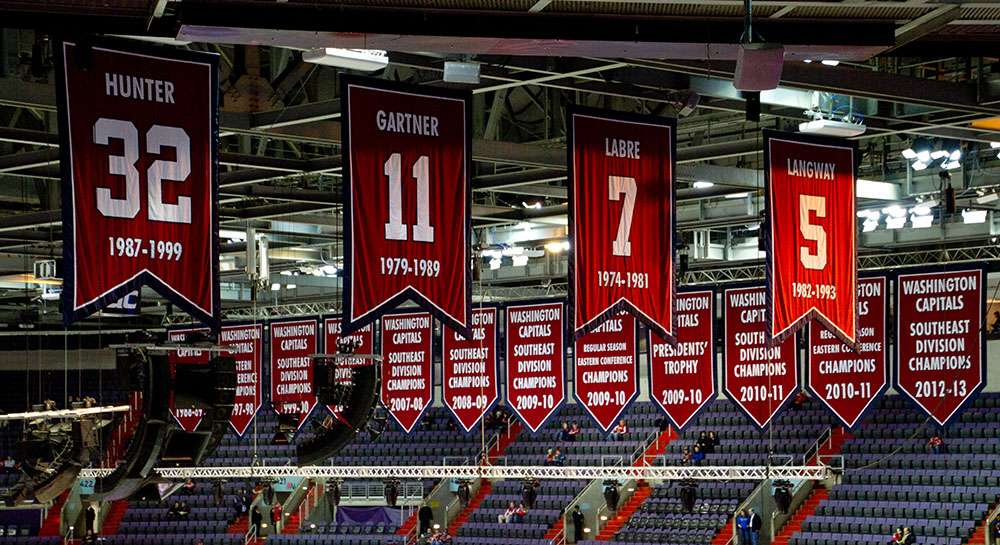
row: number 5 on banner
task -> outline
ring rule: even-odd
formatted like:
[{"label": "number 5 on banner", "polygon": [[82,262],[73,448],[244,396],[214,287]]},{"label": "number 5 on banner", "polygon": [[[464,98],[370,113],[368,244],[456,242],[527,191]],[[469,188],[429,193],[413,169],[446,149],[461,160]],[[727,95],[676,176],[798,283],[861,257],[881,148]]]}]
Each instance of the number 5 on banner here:
[{"label": "number 5 on banner", "polygon": [[[402,190],[401,157],[400,153],[393,153],[384,164],[384,173],[389,179],[389,222],[385,224],[385,239],[408,241],[407,225],[402,222]],[[412,177],[417,181],[417,223],[413,229],[413,237],[414,241],[434,243],[434,227],[430,225],[429,184],[429,158],[423,154],[414,163],[412,169]]]},{"label": "number 5 on banner", "polygon": [[613,242],[612,252],[614,256],[631,257],[631,244],[629,240],[637,191],[636,179],[632,177],[616,176],[612,175],[608,177],[609,199],[613,201],[619,201],[621,195],[625,194],[625,199],[621,214],[616,237]]},{"label": "number 5 on banner", "polygon": [[817,247],[814,255],[807,246],[800,246],[799,251],[800,261],[805,268],[815,270],[821,270],[825,268],[828,262],[827,253],[827,234],[822,226],[810,223],[810,211],[814,212],[817,218],[826,218],[826,198],[821,196],[801,194],[799,200],[800,233],[808,241],[815,242]]}]

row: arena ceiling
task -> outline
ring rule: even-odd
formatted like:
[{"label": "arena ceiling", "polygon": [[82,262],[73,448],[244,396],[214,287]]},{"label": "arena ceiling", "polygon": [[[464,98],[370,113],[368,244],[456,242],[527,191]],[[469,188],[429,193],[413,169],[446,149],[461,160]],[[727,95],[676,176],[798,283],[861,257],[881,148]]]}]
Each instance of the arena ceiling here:
[{"label": "arena ceiling", "polygon": [[[331,270],[341,263],[339,69],[303,62],[301,51],[312,46],[387,49],[390,65],[375,76],[422,84],[466,88],[473,91],[474,225],[477,245],[487,251],[520,248],[531,256],[526,266],[513,267],[507,255],[495,271],[484,257],[475,290],[481,298],[498,300],[565,293],[566,255],[545,244],[566,240],[566,204],[564,106],[573,103],[678,117],[678,225],[688,248],[687,283],[759,279],[761,262],[757,246],[762,186],[760,128],[792,129],[819,114],[855,119],[868,128],[857,138],[862,154],[859,208],[878,211],[935,202],[931,227],[890,229],[883,223],[861,234],[862,268],[886,268],[940,262],[998,260],[994,196],[1000,188],[1000,161],[990,144],[1000,138],[1000,3],[771,1],[753,2],[755,39],[783,43],[787,54],[779,90],[761,95],[760,122],[747,121],[745,100],[731,85],[744,14],[743,1],[457,0],[365,1],[166,1],[108,0],[95,7],[79,1],[0,1],[0,69],[0,323],[14,323],[26,310],[41,309],[41,322],[57,322],[58,306],[41,299],[42,285],[31,276],[34,261],[61,256],[59,160],[50,41],[80,32],[142,37],[222,55],[221,223],[224,313],[237,317],[250,313],[250,291],[243,269],[247,227],[269,236],[273,277],[257,296],[257,306],[272,314],[326,311],[338,306],[340,279]],[[963,151],[962,167],[949,172],[956,197],[956,213],[945,213],[941,192],[947,184],[935,170],[914,171],[901,153],[917,136],[959,143]],[[451,59],[480,63],[481,82],[474,86],[443,82],[443,65]],[[159,324],[169,311],[152,292],[145,294],[145,324]],[[967,222],[962,210],[987,210],[985,222]]]}]

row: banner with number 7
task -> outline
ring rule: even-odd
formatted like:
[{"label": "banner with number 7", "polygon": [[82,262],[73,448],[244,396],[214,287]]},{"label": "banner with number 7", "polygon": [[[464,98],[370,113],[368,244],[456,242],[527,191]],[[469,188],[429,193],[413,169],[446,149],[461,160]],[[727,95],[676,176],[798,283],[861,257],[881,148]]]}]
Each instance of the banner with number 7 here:
[{"label": "banner with number 7", "polygon": [[568,162],[570,173],[570,234],[571,238],[570,285],[575,339],[595,329],[620,311],[628,311],[663,338],[672,341],[674,333],[673,299],[675,283],[674,251],[675,213],[674,183],[676,119],[645,116],[571,106],[568,111]]},{"label": "banner with number 7", "polygon": [[401,84],[382,80],[345,76],[341,80],[344,158],[344,334],[352,333],[408,300],[414,302],[457,331],[467,335],[471,303],[470,251],[471,231],[470,139],[468,134],[471,93]]},{"label": "banner with number 7", "polygon": [[764,130],[764,144],[767,223],[763,233],[768,243],[766,258],[769,333],[772,345],[779,343],[813,319],[850,346],[856,345],[857,302],[855,172],[858,145],[853,141]]}]

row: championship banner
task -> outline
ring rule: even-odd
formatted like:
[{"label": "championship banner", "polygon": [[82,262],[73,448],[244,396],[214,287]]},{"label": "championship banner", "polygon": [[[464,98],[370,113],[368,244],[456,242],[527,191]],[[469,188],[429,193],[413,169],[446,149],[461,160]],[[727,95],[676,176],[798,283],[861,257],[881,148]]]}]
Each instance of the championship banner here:
[{"label": "championship banner", "polygon": [[62,43],[57,45],[57,86],[62,173],[63,249],[65,267],[63,313],[66,325],[96,312],[145,284],[206,325],[217,327],[220,307],[217,216],[218,54],[154,47]]},{"label": "championship banner", "polygon": [[888,279],[884,276],[859,278],[858,285],[858,311],[857,352],[826,329],[816,324],[810,324],[809,331],[807,386],[812,395],[826,406],[841,422],[845,428],[852,429],[859,424],[863,416],[888,387],[888,373],[886,323]]},{"label": "championship banner", "polygon": [[[192,432],[196,430],[202,421],[204,414],[203,409],[191,407],[175,407],[174,390],[171,389],[169,397],[169,410],[179,427],[185,431]],[[181,348],[168,353],[168,361],[171,377],[175,376],[176,365],[207,365],[213,356],[211,352],[189,348]],[[168,342],[175,343],[185,343],[187,335],[194,333],[209,333],[209,328],[181,328],[168,330],[167,337]]]},{"label": "championship banner", "polygon": [[769,346],[767,333],[765,291],[764,287],[730,288],[724,291],[724,392],[751,420],[761,430],[765,429],[786,403],[790,401],[799,388],[798,353],[795,335],[789,336],[775,346]]},{"label": "championship banner", "polygon": [[677,345],[673,346],[650,330],[648,334],[650,396],[666,415],[677,430],[682,432],[693,420],[697,414],[714,400],[717,394],[716,381],[714,339],[715,293],[709,290],[694,292],[678,292],[675,297],[676,327]]},{"label": "championship banner", "polygon": [[525,424],[533,433],[537,432],[565,401],[565,385],[564,302],[510,305],[506,309],[506,393],[508,406]]},{"label": "championship banner", "polygon": [[344,285],[345,331],[352,331],[408,300],[430,312],[442,322],[466,335],[471,305],[470,245],[471,241],[471,159],[469,130],[471,93],[407,85],[381,80],[343,76],[341,81],[344,146],[344,170],[345,274]]},{"label": "championship banner", "polygon": [[259,324],[222,326],[219,336],[219,344],[228,350],[227,354],[235,360],[236,387],[233,411],[230,416],[231,428],[242,437],[262,405],[262,376],[261,369],[263,326]]},{"label": "championship banner", "polygon": [[635,317],[627,313],[622,313],[603,322],[600,326],[576,340],[574,346],[574,396],[578,402],[605,433],[616,425],[628,406],[638,394],[638,347]]},{"label": "championship banner", "polygon": [[472,336],[467,338],[443,325],[442,333],[442,383],[444,402],[466,433],[470,432],[490,410],[499,398],[497,362],[497,329],[498,309],[494,307],[476,307],[472,313]]},{"label": "championship banner", "polygon": [[[342,318],[328,318],[324,319],[325,354],[337,354],[338,344],[341,340],[357,343],[356,354],[374,354],[374,327],[370,324],[346,336],[342,336]],[[375,360],[358,357],[351,357],[337,360],[334,381],[339,384],[350,384],[352,380],[351,370],[356,367],[376,364]],[[343,409],[342,407],[327,405],[327,409],[331,411],[335,416],[339,416]]]},{"label": "championship banner", "polygon": [[381,319],[382,377],[380,401],[404,431],[410,433],[433,401],[433,329],[432,316],[428,313],[385,314]]},{"label": "championship banner", "polygon": [[296,320],[272,322],[269,324],[270,346],[271,401],[274,409],[279,415],[297,415],[299,429],[317,404],[317,397],[314,389],[314,365],[311,355],[318,353],[318,323],[316,319],[300,319]]},{"label": "championship banner", "polygon": [[897,366],[894,385],[897,391],[905,395],[940,425],[947,426],[986,384],[986,341],[984,324],[986,275],[983,269],[973,268],[964,270],[898,275],[896,288]]},{"label": "championship banner", "polygon": [[672,338],[674,333],[673,310],[670,305],[675,285],[674,262],[675,201],[674,196],[674,160],[676,120],[573,107],[568,110],[570,130],[569,158],[571,253],[571,283],[575,339],[625,309],[663,337]]},{"label": "championship banner", "polygon": [[764,130],[767,213],[766,231],[769,244],[766,254],[768,294],[769,343],[773,345],[790,336],[813,318],[852,347],[856,342],[857,306],[855,168],[857,144],[853,141]]}]

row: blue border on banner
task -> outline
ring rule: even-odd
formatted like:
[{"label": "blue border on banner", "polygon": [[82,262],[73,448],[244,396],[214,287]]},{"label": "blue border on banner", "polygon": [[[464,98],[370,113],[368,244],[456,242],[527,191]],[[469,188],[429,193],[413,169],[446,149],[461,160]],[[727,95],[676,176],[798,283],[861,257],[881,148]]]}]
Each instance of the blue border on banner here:
[{"label": "blue border on banner", "polygon": [[472,434],[477,427],[483,425],[485,419],[498,405],[501,399],[500,370],[500,333],[501,309],[499,305],[493,304],[483,304],[473,307],[470,317],[470,325],[472,314],[479,310],[494,309],[496,316],[494,327],[494,384],[496,392],[495,398],[489,406],[484,409],[482,414],[471,428],[466,429],[464,425],[447,402],[445,394],[444,353],[445,355],[444,337],[447,333],[448,326],[441,322],[441,370],[440,374],[442,381],[441,387],[443,404],[448,410],[450,418],[458,425],[458,429],[467,436]]},{"label": "blue border on banner", "polygon": [[577,298],[580,291],[576,285],[576,226],[574,181],[574,129],[573,118],[578,115],[599,118],[614,122],[637,123],[662,126],[667,129],[669,137],[669,153],[671,166],[670,197],[671,216],[669,224],[671,276],[668,300],[672,302],[678,286],[679,269],[677,260],[676,241],[676,147],[677,119],[586,107],[569,103],[565,111],[567,147],[567,186],[569,205],[567,209],[568,219],[568,238],[571,242],[568,254],[568,271],[567,318],[569,323],[567,330],[573,333],[571,337],[574,341],[601,325],[606,320],[622,311],[628,312],[647,327],[656,330],[659,335],[670,342],[675,342],[676,320],[676,311],[671,307],[671,320],[669,332],[660,324],[640,311],[630,300],[622,298],[600,313],[580,328],[576,327]]},{"label": "blue border on banner", "polygon": [[[567,300],[560,298],[550,299],[530,299],[502,305],[504,312],[505,337],[504,342],[504,361],[502,367],[504,371],[504,390],[503,397],[509,411],[517,417],[529,432],[534,435],[542,431],[551,418],[558,414],[567,401],[566,391],[567,343],[567,332],[570,327],[567,322]],[[548,304],[562,304],[562,345],[561,349],[563,381],[561,385],[562,399],[540,423],[538,427],[533,429],[522,416],[519,411],[515,409],[509,398],[509,392],[507,388],[509,356],[506,351],[509,336],[508,325],[508,309],[528,306],[545,305]]]},{"label": "blue border on banner", "polygon": [[[63,253],[63,289],[61,303],[64,324],[67,328],[74,322],[85,318],[120,299],[132,291],[147,286],[217,333],[220,326],[220,306],[218,212],[219,178],[218,167],[219,115],[219,54],[177,49],[122,40],[85,38],[54,41],[56,64],[56,94],[60,140]],[[211,188],[210,216],[212,241],[211,245],[212,307],[208,313],[187,300],[176,290],[159,279],[147,270],[140,271],[137,275],[107,291],[96,300],[74,310],[75,288],[75,223],[73,171],[68,113],[68,101],[64,69],[67,61],[64,50],[69,45],[78,48],[86,49],[97,47],[125,54],[136,54],[208,65],[210,73],[211,148],[210,152]]]},{"label": "blue border on banner", "polygon": [[343,223],[342,230],[344,242],[343,293],[343,334],[348,334],[378,319],[383,315],[394,311],[402,304],[408,301],[429,312],[442,323],[448,323],[451,327],[465,335],[469,335],[469,328],[437,306],[426,296],[410,284],[394,296],[374,306],[361,317],[352,320],[352,280],[355,275],[353,253],[354,249],[352,223],[353,215],[350,139],[350,86],[356,85],[391,92],[403,92],[433,98],[463,101],[465,116],[465,197],[467,205],[464,233],[464,249],[466,253],[464,289],[466,293],[465,302],[466,317],[471,316],[472,276],[471,264],[474,258],[471,254],[472,228],[471,209],[472,197],[471,178],[472,174],[471,125],[471,112],[472,92],[410,84],[353,75],[341,74],[339,79],[341,94],[341,135],[343,195]]},{"label": "blue border on banner", "polygon": [[[894,310],[895,330],[894,369],[892,380],[892,385],[896,392],[907,399],[922,413],[926,415],[942,428],[948,428],[966,410],[973,404],[987,384],[988,367],[987,354],[987,338],[986,334],[988,319],[986,315],[986,288],[989,270],[987,266],[971,264],[953,264],[925,267],[916,267],[893,271],[895,284]],[[944,422],[939,421],[912,396],[899,386],[899,372],[898,368],[900,364],[899,351],[899,299],[902,293],[899,278],[904,276],[952,272],[979,272],[981,276],[979,310],[980,323],[979,340],[980,371],[979,382],[975,387],[970,389],[967,397],[956,408]]]},{"label": "blue border on banner", "polygon": [[705,400],[699,408],[695,410],[684,424],[680,425],[664,407],[653,388],[652,377],[652,337],[654,333],[651,329],[647,329],[647,382],[651,399],[656,406],[666,417],[679,434],[686,430],[708,407],[714,403],[719,394],[717,366],[719,365],[715,333],[717,328],[716,319],[716,312],[718,305],[716,298],[718,294],[714,288],[710,287],[702,289],[697,289],[693,288],[681,288],[677,289],[677,295],[709,293],[710,297],[710,337],[709,342],[711,354],[712,390],[709,398]]}]

